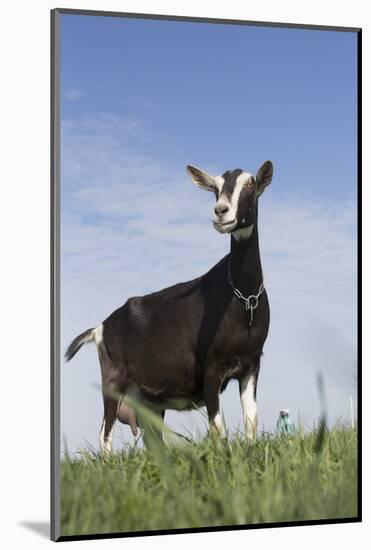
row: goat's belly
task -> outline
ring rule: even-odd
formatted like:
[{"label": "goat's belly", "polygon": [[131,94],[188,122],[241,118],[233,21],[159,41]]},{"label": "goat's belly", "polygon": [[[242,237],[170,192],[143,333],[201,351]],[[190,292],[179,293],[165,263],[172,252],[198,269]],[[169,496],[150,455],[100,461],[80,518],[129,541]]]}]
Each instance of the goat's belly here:
[{"label": "goat's belly", "polygon": [[185,411],[205,406],[205,402],[203,396],[199,394],[195,396],[196,395],[171,396],[171,394],[166,394],[160,391],[152,390],[145,386],[140,386],[140,398],[149,405],[159,409],[160,410],[170,410]]},{"label": "goat's belly", "polygon": [[191,410],[197,408],[205,406],[205,401],[198,399],[199,400],[194,400],[187,398],[171,398],[162,402],[161,405],[164,409],[174,410],[181,411]]}]

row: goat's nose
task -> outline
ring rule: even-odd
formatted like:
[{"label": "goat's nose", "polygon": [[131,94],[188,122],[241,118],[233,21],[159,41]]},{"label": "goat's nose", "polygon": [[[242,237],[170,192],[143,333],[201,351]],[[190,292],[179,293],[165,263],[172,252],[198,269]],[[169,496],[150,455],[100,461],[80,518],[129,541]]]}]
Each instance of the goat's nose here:
[{"label": "goat's nose", "polygon": [[223,204],[216,205],[214,209],[214,211],[217,216],[221,216],[228,212],[229,208],[229,206],[228,205],[224,203],[225,204],[221,203]]}]

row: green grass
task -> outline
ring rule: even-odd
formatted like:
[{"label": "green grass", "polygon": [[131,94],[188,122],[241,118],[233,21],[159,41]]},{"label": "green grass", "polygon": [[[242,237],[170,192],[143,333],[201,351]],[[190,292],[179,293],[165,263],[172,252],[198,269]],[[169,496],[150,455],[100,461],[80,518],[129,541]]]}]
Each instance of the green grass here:
[{"label": "green grass", "polygon": [[61,463],[61,487],[62,535],[69,535],[185,528],[355,517],[357,513],[357,431],[347,428],[337,428],[330,431],[318,429],[308,434],[300,434],[290,439],[264,436],[251,443],[240,436],[228,441],[215,442],[209,437],[200,442],[155,447],[152,453],[141,449],[127,449],[108,458],[102,458],[88,451],[77,457],[66,457]]}]

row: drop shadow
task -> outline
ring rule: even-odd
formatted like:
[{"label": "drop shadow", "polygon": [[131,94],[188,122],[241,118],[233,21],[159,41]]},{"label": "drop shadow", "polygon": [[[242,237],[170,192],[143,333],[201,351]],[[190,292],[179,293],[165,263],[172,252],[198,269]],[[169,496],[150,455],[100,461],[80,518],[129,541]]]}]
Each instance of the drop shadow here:
[{"label": "drop shadow", "polygon": [[20,525],[35,532],[44,538],[50,539],[50,523],[48,522],[26,521],[22,521],[17,523]]}]

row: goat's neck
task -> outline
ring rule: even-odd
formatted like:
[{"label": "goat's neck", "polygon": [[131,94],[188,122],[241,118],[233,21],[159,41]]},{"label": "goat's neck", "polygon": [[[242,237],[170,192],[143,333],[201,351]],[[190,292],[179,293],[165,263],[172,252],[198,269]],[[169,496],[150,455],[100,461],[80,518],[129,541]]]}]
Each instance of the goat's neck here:
[{"label": "goat's neck", "polygon": [[262,282],[262,270],[260,258],[258,234],[257,225],[255,224],[250,238],[237,240],[231,235],[230,270],[231,276],[234,286],[238,288],[243,295],[247,297],[251,294],[256,294]]}]

